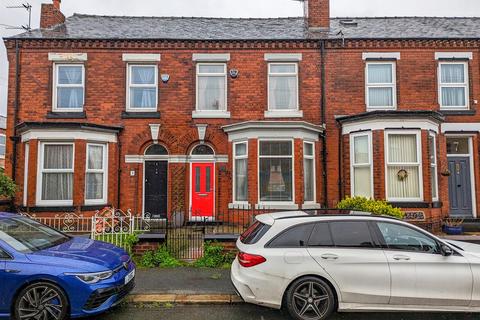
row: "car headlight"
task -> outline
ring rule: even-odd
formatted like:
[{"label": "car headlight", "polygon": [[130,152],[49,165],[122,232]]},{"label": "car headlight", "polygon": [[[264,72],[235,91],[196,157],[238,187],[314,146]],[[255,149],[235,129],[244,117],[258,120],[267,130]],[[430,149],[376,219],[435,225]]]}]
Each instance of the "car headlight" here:
[{"label": "car headlight", "polygon": [[89,284],[94,284],[99,282],[100,281],[108,279],[113,275],[113,271],[104,271],[106,272],[90,273],[69,273],[65,275],[69,275],[74,276],[83,282]]}]

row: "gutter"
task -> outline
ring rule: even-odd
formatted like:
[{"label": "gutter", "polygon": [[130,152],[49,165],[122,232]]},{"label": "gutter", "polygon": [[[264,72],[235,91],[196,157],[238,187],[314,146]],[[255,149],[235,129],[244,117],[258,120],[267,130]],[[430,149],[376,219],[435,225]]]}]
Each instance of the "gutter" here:
[{"label": "gutter", "polygon": [[[321,121],[324,128],[326,128],[326,109],[327,105],[326,94],[326,64],[325,57],[326,53],[325,46],[325,40],[320,40],[321,64]],[[326,151],[327,143],[327,138],[326,140],[327,131],[325,130],[321,137],[322,141],[322,154],[323,188],[324,193],[323,198],[323,207],[328,209],[328,187],[327,164],[327,149]]]}]

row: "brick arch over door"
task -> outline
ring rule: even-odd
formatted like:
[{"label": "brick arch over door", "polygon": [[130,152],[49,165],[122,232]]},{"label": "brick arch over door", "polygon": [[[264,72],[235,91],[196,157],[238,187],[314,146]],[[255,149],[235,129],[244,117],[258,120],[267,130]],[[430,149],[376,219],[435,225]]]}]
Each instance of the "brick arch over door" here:
[{"label": "brick arch over door", "polygon": [[[146,129],[140,132],[133,137],[131,141],[136,141],[140,143],[129,143],[126,152],[128,154],[144,154],[145,150],[155,142],[152,139],[150,128],[146,128]],[[169,130],[165,129],[160,129],[159,136],[157,141],[165,147],[169,152],[169,154],[178,154],[178,145],[181,140],[175,137]]]}]

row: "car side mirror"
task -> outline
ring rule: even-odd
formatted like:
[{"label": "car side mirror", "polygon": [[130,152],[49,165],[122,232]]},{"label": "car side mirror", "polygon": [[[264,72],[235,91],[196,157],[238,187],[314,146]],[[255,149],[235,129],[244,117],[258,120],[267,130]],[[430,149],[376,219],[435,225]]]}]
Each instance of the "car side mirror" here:
[{"label": "car side mirror", "polygon": [[453,255],[454,252],[453,251],[450,247],[444,244],[442,244],[441,247],[441,252],[443,256],[447,257]]}]

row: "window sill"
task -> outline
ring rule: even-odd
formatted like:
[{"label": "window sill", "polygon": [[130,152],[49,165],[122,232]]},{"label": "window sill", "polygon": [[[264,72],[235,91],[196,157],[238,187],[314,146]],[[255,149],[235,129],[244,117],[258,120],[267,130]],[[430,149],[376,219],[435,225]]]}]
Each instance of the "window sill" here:
[{"label": "window sill", "polygon": [[387,202],[395,207],[402,208],[430,208],[432,207],[432,203],[420,201],[407,201],[403,202],[395,201],[389,201]]},{"label": "window sill", "polygon": [[303,111],[297,111],[299,110],[291,111],[285,111],[281,110],[283,111],[265,111],[264,115],[266,119],[267,118],[302,118],[303,116]]},{"label": "window sill", "polygon": [[137,112],[139,111],[131,112],[132,111],[127,112],[123,111],[121,117],[123,119],[148,119],[152,118],[157,119],[161,117],[161,116],[160,112]]},{"label": "window sill", "polygon": [[302,209],[306,210],[310,210],[321,209],[321,205],[317,203],[306,203],[302,205]]},{"label": "window sill", "polygon": [[250,209],[252,208],[251,204],[247,203],[229,203],[228,206],[229,209]]},{"label": "window sill", "polygon": [[106,204],[100,205],[102,204],[86,204],[83,206],[81,206],[81,211],[95,211],[104,209],[106,207],[111,207],[111,205],[104,203]]},{"label": "window sill", "polygon": [[452,115],[474,115],[476,114],[476,110],[460,110],[444,109],[440,109],[439,113],[440,112],[443,115],[447,116]]},{"label": "window sill", "polygon": [[366,110],[367,112],[380,111],[396,111],[397,109],[397,107],[368,107],[367,105]]},{"label": "window sill", "polygon": [[297,210],[299,209],[299,205],[298,204],[280,203],[261,203],[255,205],[255,209],[260,210],[265,209],[269,209],[288,210]]},{"label": "window sill", "polygon": [[[72,212],[76,211],[76,207],[72,206],[38,206],[38,205],[34,207],[28,207],[28,211],[31,212],[35,213],[50,212]],[[26,211],[27,207],[23,207],[22,210]]]},{"label": "window sill", "polygon": [[192,118],[197,119],[212,119],[216,118],[223,119],[229,119],[231,116],[230,112],[226,111],[193,111],[192,114]]},{"label": "window sill", "polygon": [[87,118],[86,113],[85,111],[79,112],[51,112],[51,111],[47,113],[47,119],[85,119]]}]

